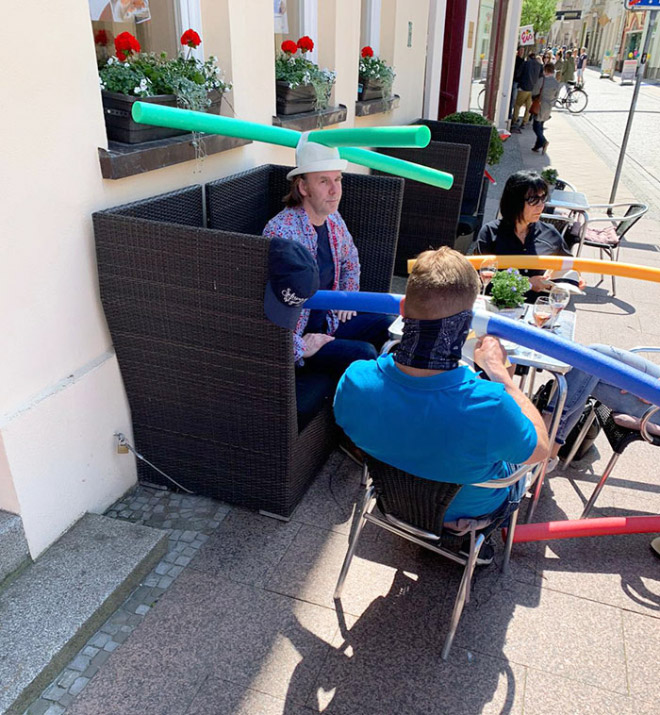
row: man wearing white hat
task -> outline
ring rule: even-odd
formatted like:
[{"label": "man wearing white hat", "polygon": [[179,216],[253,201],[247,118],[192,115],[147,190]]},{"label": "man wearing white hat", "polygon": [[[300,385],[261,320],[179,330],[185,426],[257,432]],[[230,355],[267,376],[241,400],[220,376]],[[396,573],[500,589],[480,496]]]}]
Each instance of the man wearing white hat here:
[{"label": "man wearing white hat", "polygon": [[[319,270],[319,290],[358,291],[360,274],[358,253],[350,233],[337,209],[342,196],[342,172],[346,169],[347,161],[341,159],[337,149],[308,141],[306,132],[301,138],[296,149],[296,167],[286,175],[291,182],[290,191],[284,199],[286,208],[269,221],[263,232],[264,236],[275,236],[301,242],[316,259]],[[393,319],[387,316],[366,314],[358,316],[352,311],[311,311],[304,308],[294,331],[294,356],[297,366],[305,364],[335,374],[337,379],[351,362],[358,359],[376,359],[378,347],[387,340],[387,328]]]}]

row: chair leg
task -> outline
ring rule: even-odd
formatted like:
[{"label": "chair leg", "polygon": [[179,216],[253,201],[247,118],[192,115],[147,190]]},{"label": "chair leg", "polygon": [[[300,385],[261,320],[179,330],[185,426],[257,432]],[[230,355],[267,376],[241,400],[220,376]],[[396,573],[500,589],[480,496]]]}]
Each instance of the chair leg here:
[{"label": "chair leg", "polygon": [[507,532],[507,537],[503,562],[501,571],[504,575],[508,575],[510,559],[513,543],[515,529],[517,522],[519,509],[517,509],[510,515],[509,522],[509,526]]},{"label": "chair leg", "polygon": [[564,462],[564,468],[567,468],[572,462],[576,454],[583,442],[589,429],[596,417],[595,407],[592,405],[591,410],[570,451],[568,456]]},{"label": "chair leg", "polygon": [[615,452],[609,462],[599,482],[591,496],[580,517],[581,520],[587,518],[604,485],[620,456],[621,455]]},{"label": "chair leg", "polygon": [[366,461],[365,461],[362,466],[361,486],[366,488],[368,481],[368,467]]},{"label": "chair leg", "polygon": [[349,539],[349,545],[339,576],[335,589],[333,599],[340,599],[344,583],[353,557],[356,549],[359,538],[365,522],[364,515],[368,510],[373,496],[373,488],[367,488],[363,499],[359,507],[352,533]]},{"label": "chair leg", "polygon": [[441,655],[442,659],[446,661],[448,657],[469,591],[469,585],[471,581],[476,564],[477,557],[482,546],[485,540],[481,533],[475,542],[474,537],[474,533],[472,533],[470,558],[464,569],[451,617],[449,631],[444,643]]},{"label": "chair leg", "polygon": [[[613,250],[609,251],[609,256],[612,262],[618,261],[619,248],[617,245],[616,252]],[[616,278],[613,274],[611,277],[612,285],[612,293],[613,297],[616,296]]]}]

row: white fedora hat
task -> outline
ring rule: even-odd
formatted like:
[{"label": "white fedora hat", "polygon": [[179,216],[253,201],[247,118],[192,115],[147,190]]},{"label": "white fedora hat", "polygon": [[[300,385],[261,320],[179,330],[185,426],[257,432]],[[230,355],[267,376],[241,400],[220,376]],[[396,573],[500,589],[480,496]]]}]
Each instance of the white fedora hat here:
[{"label": "white fedora hat", "polygon": [[580,277],[578,272],[574,270],[554,270],[548,277],[549,280],[566,289],[569,293],[574,294],[584,295],[584,291],[581,290],[579,286],[579,281]]},{"label": "white fedora hat", "polygon": [[348,164],[346,160],[341,159],[337,148],[333,147],[327,147],[321,144],[308,141],[308,132],[304,132],[301,136],[296,148],[296,162],[297,166],[287,174],[287,179],[290,179],[297,175],[316,172],[327,171],[345,171]]}]

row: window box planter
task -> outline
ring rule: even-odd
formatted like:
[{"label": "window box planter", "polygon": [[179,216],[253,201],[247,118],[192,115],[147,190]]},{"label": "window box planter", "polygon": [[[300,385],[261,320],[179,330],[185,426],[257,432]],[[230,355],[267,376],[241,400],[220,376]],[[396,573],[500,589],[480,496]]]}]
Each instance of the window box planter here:
[{"label": "window box planter", "polygon": [[[107,136],[109,140],[130,144],[152,141],[182,135],[188,133],[184,130],[180,130],[135,123],[131,114],[133,103],[139,101],[154,103],[177,108],[177,100],[175,95],[159,95],[143,98],[105,91],[102,91],[102,97]],[[205,111],[219,115],[222,98],[222,93],[215,90],[209,93],[211,104]]]},{"label": "window box planter", "polygon": [[382,82],[371,78],[364,80],[360,79],[358,86],[358,101],[366,101],[384,98],[384,90]]},{"label": "window box planter", "polygon": [[292,88],[284,81],[276,81],[276,113],[279,115],[286,115],[297,114],[314,111],[316,108],[316,94],[314,88],[311,84],[307,85],[302,85]]}]

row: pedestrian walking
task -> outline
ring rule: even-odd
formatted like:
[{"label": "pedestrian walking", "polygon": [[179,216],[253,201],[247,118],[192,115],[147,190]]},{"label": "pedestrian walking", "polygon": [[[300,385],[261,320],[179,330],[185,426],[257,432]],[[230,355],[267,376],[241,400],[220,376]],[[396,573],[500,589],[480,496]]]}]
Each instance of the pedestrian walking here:
[{"label": "pedestrian walking", "polygon": [[555,76],[558,82],[562,82],[563,62],[564,62],[562,49],[560,49],[557,53],[555,62],[556,72]]},{"label": "pedestrian walking", "polygon": [[[530,53],[522,68],[512,121],[512,131],[519,132],[527,125],[530,119],[530,109],[532,102],[532,91],[542,72],[542,65],[538,62],[534,53]],[[521,124],[518,125],[520,110],[524,105],[525,113]]]},{"label": "pedestrian walking", "polygon": [[587,60],[587,52],[585,46],[581,50],[577,60],[577,81],[579,85],[584,85],[584,69],[586,68]]},{"label": "pedestrian walking", "polygon": [[516,53],[512,88],[509,111],[509,117],[513,116],[513,110],[521,76],[523,67],[525,62],[524,57],[524,46],[519,46]]},{"label": "pedestrian walking", "polygon": [[559,84],[554,76],[555,68],[554,63],[550,62],[545,65],[544,70],[543,77],[539,79],[533,93],[538,96],[538,109],[535,113],[533,124],[533,129],[536,136],[536,141],[532,151],[546,153],[549,142],[545,137],[544,130],[544,125],[551,117],[551,111],[558,94],[559,88]]}]

